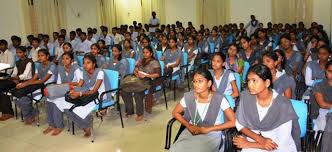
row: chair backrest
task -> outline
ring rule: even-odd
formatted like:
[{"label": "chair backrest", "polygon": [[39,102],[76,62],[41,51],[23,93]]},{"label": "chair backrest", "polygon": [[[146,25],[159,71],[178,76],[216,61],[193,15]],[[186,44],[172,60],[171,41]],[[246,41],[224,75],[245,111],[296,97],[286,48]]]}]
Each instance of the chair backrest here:
[{"label": "chair backrest", "polygon": [[127,74],[133,74],[134,73],[135,65],[136,62],[135,59],[131,58],[126,58],[129,64],[129,73]]},{"label": "chair backrest", "polygon": [[215,52],[215,46],[216,48],[215,43],[211,42],[213,43],[209,42],[209,53],[212,54]]},{"label": "chair backrest", "polygon": [[165,66],[163,61],[159,61],[160,66],[161,70],[161,76],[164,76],[164,68]]},{"label": "chair backrest", "polygon": [[83,60],[84,56],[77,56],[79,66],[83,67]]},{"label": "chair backrest", "polygon": [[331,109],[330,107],[329,112],[332,113],[332,108]]},{"label": "chair backrest", "polygon": [[301,138],[305,136],[306,132],[307,124],[307,118],[308,112],[307,105],[302,101],[295,100],[291,99],[291,103],[296,113],[299,118],[298,121],[300,126],[301,134],[300,136]]},{"label": "chair backrest", "polygon": [[114,89],[118,89],[119,87],[119,72],[117,71],[112,70],[108,69],[104,69],[104,73],[105,73],[107,78],[108,78],[110,84],[109,87],[111,88],[108,88],[112,90]]},{"label": "chair backrest", "polygon": [[180,64],[184,65],[188,65],[188,53],[186,52],[182,52],[182,63]]},{"label": "chair backrest", "polygon": [[240,74],[236,73],[234,73],[234,75],[236,82],[237,87],[239,92],[241,92],[241,78]]},{"label": "chair backrest", "polygon": [[106,62],[109,62],[110,61],[110,57],[104,57],[106,58]]},{"label": "chair backrest", "polygon": [[[229,95],[225,95],[224,97],[225,97],[229,104],[232,109],[234,109],[235,105],[235,100],[233,99],[234,98]],[[223,124],[225,120],[224,116],[225,118],[224,113],[222,113],[221,120],[221,121]]]},{"label": "chair backrest", "polygon": [[161,51],[156,51],[156,56],[158,61],[160,61],[163,54],[163,52]]},{"label": "chair backrest", "polygon": [[36,71],[37,71],[40,65],[40,62],[36,61],[38,62],[34,62],[35,70]]},{"label": "chair backrest", "polygon": [[250,67],[250,64],[249,63],[245,61],[244,64],[243,72],[242,76],[242,80],[245,81]]}]

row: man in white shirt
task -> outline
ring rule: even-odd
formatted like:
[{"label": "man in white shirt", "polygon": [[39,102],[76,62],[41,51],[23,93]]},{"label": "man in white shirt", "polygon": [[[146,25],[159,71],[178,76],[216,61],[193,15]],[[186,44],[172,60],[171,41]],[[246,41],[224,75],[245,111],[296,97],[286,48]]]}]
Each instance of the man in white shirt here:
[{"label": "man in white shirt", "polygon": [[149,23],[149,28],[150,26],[149,31],[150,33],[154,33],[157,27],[158,28],[160,24],[160,22],[158,18],[156,18],[156,12],[153,11],[152,14],[152,18],[150,18]]},{"label": "man in white shirt", "polygon": [[29,54],[29,58],[30,58],[34,61],[32,62],[37,62],[39,60],[38,57],[38,52],[41,48],[39,46],[40,41],[39,38],[33,38],[32,43],[32,47]]},{"label": "man in white shirt", "polygon": [[59,46],[58,37],[59,37],[59,33],[57,32],[53,32],[53,44],[55,47]]},{"label": "man in white shirt", "polygon": [[93,43],[87,39],[87,36],[85,32],[82,32],[80,35],[81,41],[82,42],[78,44],[78,52],[81,53],[86,53],[90,52],[90,47]]},{"label": "man in white shirt", "polygon": [[109,46],[113,46],[114,44],[114,39],[109,36],[108,35],[108,30],[105,26],[102,31],[102,34],[100,36],[100,40],[104,40],[106,45],[109,47]]},{"label": "man in white shirt", "polygon": [[247,29],[247,34],[249,38],[253,33],[254,33],[259,26],[259,21],[257,20],[256,19],[254,15],[251,15],[251,21],[248,23],[247,24],[245,27],[246,31]]},{"label": "man in white shirt", "polygon": [[112,30],[111,38],[112,37],[114,41],[114,44],[119,44],[122,40],[123,42],[124,38],[123,35],[119,34],[119,29],[117,27],[113,27]]},{"label": "man in white shirt", "polygon": [[69,42],[69,37],[67,35],[66,29],[61,29],[60,31],[60,35],[63,35],[65,37],[65,41],[63,42]]},{"label": "man in white shirt", "polygon": [[11,37],[12,44],[10,45],[9,45],[8,49],[13,53],[14,57],[16,53],[16,48],[20,46],[21,44],[21,38],[15,35]]},{"label": "man in white shirt", "polygon": [[93,44],[97,42],[98,41],[94,38],[93,37],[93,32],[91,31],[89,31],[87,37],[87,39],[93,43]]},{"label": "man in white shirt", "polygon": [[75,31],[71,31],[70,33],[70,37],[68,38],[70,38],[69,42],[70,42],[72,46],[73,52],[76,52],[78,49],[78,44],[80,43],[80,39],[79,42],[76,38],[76,32]]},{"label": "man in white shirt", "polygon": [[54,56],[55,54],[54,50],[55,48],[54,44],[50,42],[49,41],[49,35],[45,34],[47,35],[42,36],[44,37],[44,42],[43,46],[40,47],[48,50],[49,50],[50,54],[50,56]]},{"label": "man in white shirt", "polygon": [[14,57],[14,56],[11,51],[8,50],[8,42],[6,40],[2,39],[1,41],[0,39],[0,63],[2,63],[9,64],[11,68],[12,67],[13,67],[15,62]]},{"label": "man in white shirt", "polygon": [[60,35],[58,39],[59,45],[59,46],[55,48],[55,58],[54,59],[56,63],[57,63],[60,58],[64,52],[63,49],[63,45],[65,41],[65,39],[64,35]]}]

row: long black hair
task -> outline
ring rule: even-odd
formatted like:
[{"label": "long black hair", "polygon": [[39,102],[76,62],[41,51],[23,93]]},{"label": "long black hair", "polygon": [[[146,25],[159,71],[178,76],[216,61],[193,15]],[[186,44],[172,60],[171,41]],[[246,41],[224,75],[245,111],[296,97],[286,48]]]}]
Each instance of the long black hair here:
[{"label": "long black hair", "polygon": [[271,89],[273,88],[272,77],[272,76],[271,72],[269,68],[263,64],[258,64],[254,65],[250,68],[248,73],[254,73],[259,77],[265,81],[268,80],[270,80],[270,86],[267,88]]},{"label": "long black hair", "polygon": [[199,68],[201,69],[196,70],[194,74],[194,75],[198,74],[201,75],[209,81],[211,81],[211,87],[210,88],[211,90],[214,82],[212,74],[208,70],[204,68]]},{"label": "long black hair", "polygon": [[85,59],[87,59],[91,61],[91,62],[95,64],[95,68],[98,68],[97,63],[95,56],[94,56],[90,53],[88,53],[84,55],[83,61],[83,63]]}]

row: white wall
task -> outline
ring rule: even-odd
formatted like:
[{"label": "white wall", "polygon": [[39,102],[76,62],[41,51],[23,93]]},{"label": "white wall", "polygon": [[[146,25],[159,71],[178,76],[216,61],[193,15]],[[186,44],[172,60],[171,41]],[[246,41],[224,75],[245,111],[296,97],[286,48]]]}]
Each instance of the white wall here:
[{"label": "white wall", "polygon": [[97,18],[97,1],[95,0],[67,0],[66,2],[67,24],[67,30],[68,32],[74,30],[79,27],[84,31],[89,27],[95,28],[99,29],[97,23],[98,23]]},{"label": "white wall", "polygon": [[256,16],[256,18],[266,26],[266,23],[271,21],[272,20],[271,16],[271,0],[231,0],[231,13],[230,11],[231,17],[231,22],[234,23],[241,23],[241,22],[245,24],[250,20],[250,15],[252,14]]},{"label": "white wall", "polygon": [[0,27],[0,39],[6,39],[10,45],[11,41],[10,38],[12,35],[16,35],[21,37],[24,43],[25,36],[26,38],[25,30],[23,24],[22,10],[19,7],[19,0],[3,0],[1,1],[2,5],[0,5],[0,18],[1,22]]},{"label": "white wall", "polygon": [[318,23],[323,25],[325,30],[327,31],[328,35],[328,36],[332,36],[331,35],[332,30],[331,32],[332,27],[331,23],[332,19],[332,7],[331,0],[314,0],[313,7],[313,21],[319,22]]},{"label": "white wall", "polygon": [[192,21],[193,25],[196,26],[197,26],[196,19],[196,11],[195,13],[196,7],[196,0],[165,0],[165,8],[166,20],[166,24],[173,24],[177,21],[181,21],[186,27],[188,21]]}]

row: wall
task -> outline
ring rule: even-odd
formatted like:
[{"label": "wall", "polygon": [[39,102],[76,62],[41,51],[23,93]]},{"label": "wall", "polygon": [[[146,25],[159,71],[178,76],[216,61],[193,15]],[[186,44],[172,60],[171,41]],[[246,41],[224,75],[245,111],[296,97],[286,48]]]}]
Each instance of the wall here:
[{"label": "wall", "polygon": [[[11,41],[10,38],[12,35],[16,35],[21,37],[23,41],[23,43],[26,36],[26,35],[23,24],[23,19],[21,9],[19,8],[20,0],[3,0],[1,1],[2,5],[1,5],[0,6],[0,18],[1,22],[0,27],[0,39],[6,39],[10,45]],[[2,4],[7,4],[5,5]]]},{"label": "wall", "polygon": [[177,21],[181,21],[186,27],[188,21],[192,21],[193,25],[196,26],[197,26],[196,19],[196,15],[195,11],[196,7],[196,0],[166,0],[165,3],[166,25],[167,24],[173,24]]},{"label": "wall", "polygon": [[[75,30],[75,29],[79,27],[82,28],[83,31],[87,31],[85,30],[89,27],[95,28],[94,27],[98,28],[100,26],[98,25],[97,24],[97,10],[96,5],[97,7],[97,1],[95,0],[67,0],[66,2],[67,24],[67,31]],[[79,13],[79,17],[78,15]]]},{"label": "wall", "polygon": [[231,0],[231,22],[234,23],[241,23],[241,22],[245,24],[250,20],[250,15],[253,14],[255,15],[258,20],[266,25],[266,23],[271,21],[272,20],[271,15],[271,0]]}]

